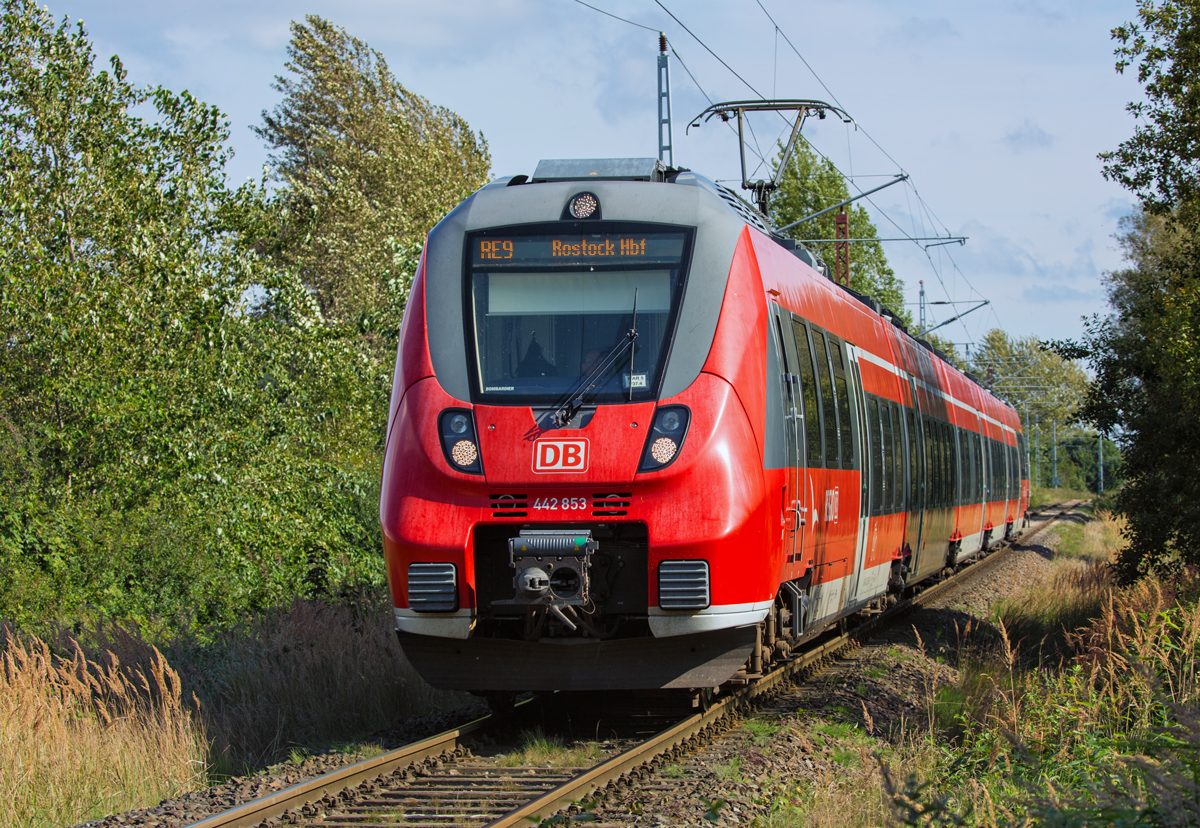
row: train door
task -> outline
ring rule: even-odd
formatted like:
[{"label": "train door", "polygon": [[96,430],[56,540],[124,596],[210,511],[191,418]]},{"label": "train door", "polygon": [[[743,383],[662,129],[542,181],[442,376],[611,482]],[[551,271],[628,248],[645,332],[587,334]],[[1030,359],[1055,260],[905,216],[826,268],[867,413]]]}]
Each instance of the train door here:
[{"label": "train door", "polygon": [[906,413],[906,427],[908,438],[908,448],[909,486],[907,527],[905,545],[906,566],[912,571],[916,564],[916,558],[919,554],[924,526],[927,500],[927,480],[926,449],[922,424],[922,414],[914,378],[910,376],[908,380],[911,404]]},{"label": "train door", "polygon": [[823,435],[820,405],[818,395],[818,384],[806,323],[798,317],[791,315],[793,342],[795,349],[800,377],[800,395],[799,404],[803,436],[803,467],[798,479],[798,484],[801,490],[803,525],[802,539],[804,560],[809,567],[818,563],[815,539],[819,519],[824,516],[819,514],[818,507],[822,504],[817,500],[818,483],[823,483]]},{"label": "train door", "polygon": [[792,571],[797,561],[803,561],[804,493],[800,469],[803,455],[803,438],[800,396],[800,378],[796,371],[798,363],[794,341],[791,336],[784,336],[785,324],[790,330],[790,313],[773,305],[774,337],[776,344],[784,412],[785,454],[785,467],[783,500],[784,518],[783,552],[786,571]]},{"label": "train door", "polygon": [[[847,604],[858,605],[870,600],[874,594],[859,595],[860,587],[865,585],[862,577],[867,558],[868,532],[870,521],[870,503],[872,464],[869,459],[876,448],[872,445],[875,438],[868,421],[866,400],[861,378],[858,349],[847,342],[845,346],[850,368],[849,374],[857,435],[856,451],[861,459],[859,475],[860,506],[858,515],[854,562],[847,588]],[[877,590],[863,589],[868,593]]]},{"label": "train door", "polygon": [[966,551],[973,552],[977,551],[986,520],[986,506],[979,505],[986,499],[983,492],[984,484],[984,449],[983,434],[985,430],[985,425],[979,415],[975,414],[973,418],[975,429],[968,435],[971,445],[972,458],[971,462],[972,474],[970,502],[976,505],[975,512],[977,516],[971,526],[971,534],[972,542],[971,547]]}]

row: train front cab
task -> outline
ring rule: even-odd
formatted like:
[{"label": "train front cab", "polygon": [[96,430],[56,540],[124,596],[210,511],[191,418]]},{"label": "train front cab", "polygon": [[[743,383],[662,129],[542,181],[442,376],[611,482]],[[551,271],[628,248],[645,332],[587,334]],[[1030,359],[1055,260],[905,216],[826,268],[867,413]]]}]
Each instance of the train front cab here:
[{"label": "train front cab", "polygon": [[[779,542],[773,541],[762,460],[765,378],[765,299],[749,254],[744,221],[702,180],[692,187],[599,179],[489,185],[455,210],[431,233],[403,323],[383,477],[381,510],[388,575],[403,649],[420,674],[434,686],[486,692],[716,686],[750,660],[778,586]],[[581,192],[596,199],[598,218],[577,220],[566,211]],[[613,363],[598,390],[580,387],[593,361]],[[618,347],[633,322],[637,297],[637,351]],[[565,412],[559,405],[574,390],[584,394],[580,404]]]}]

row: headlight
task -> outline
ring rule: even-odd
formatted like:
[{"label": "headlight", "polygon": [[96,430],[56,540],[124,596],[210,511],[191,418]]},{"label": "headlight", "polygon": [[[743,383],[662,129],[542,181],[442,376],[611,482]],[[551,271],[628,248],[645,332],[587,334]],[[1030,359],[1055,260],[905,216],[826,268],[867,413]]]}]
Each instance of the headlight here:
[{"label": "headlight", "polygon": [[586,219],[594,217],[599,217],[597,212],[600,206],[598,198],[592,193],[588,192],[584,192],[576,195],[571,198],[568,204],[568,209],[571,216],[576,219]]},{"label": "headlight", "polygon": [[656,412],[638,471],[651,471],[663,468],[671,463],[677,457],[686,436],[690,419],[690,411],[684,406],[660,407]]},{"label": "headlight", "polygon": [[460,472],[474,474],[482,474],[481,458],[471,412],[459,409],[449,409],[439,414],[439,432],[444,455],[451,468]]}]

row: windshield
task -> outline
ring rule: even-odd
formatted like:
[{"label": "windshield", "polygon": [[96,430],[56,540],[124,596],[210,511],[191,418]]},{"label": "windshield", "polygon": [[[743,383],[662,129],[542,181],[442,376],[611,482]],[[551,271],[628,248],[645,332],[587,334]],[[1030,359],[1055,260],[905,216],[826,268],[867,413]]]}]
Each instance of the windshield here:
[{"label": "windshield", "polygon": [[559,404],[621,344],[635,324],[634,307],[636,295],[636,336],[632,354],[627,350],[600,378],[589,397],[595,402],[652,399],[656,393],[682,291],[690,231],[635,224],[608,226],[595,222],[585,224],[586,233],[545,233],[493,231],[473,235],[469,241],[471,254],[468,277],[474,326],[476,391],[483,400]]}]

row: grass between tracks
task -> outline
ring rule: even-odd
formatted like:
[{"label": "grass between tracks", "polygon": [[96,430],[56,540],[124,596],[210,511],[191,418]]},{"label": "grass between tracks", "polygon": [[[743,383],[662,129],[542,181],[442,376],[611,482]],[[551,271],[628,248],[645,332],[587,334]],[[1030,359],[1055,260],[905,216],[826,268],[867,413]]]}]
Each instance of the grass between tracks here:
[{"label": "grass between tracks", "polygon": [[414,715],[460,706],[472,700],[467,695],[438,692],[424,684],[407,663],[394,637],[387,598],[373,593],[335,604],[299,600],[289,608],[263,614],[206,642],[175,640],[152,646],[135,628],[105,623],[81,632],[62,631],[40,637],[19,634],[0,624],[0,826],[61,826],[143,806],[288,757],[298,748],[311,751],[342,744]]},{"label": "grass between tracks", "polygon": [[[850,730],[821,748],[835,770],[794,786],[776,800],[771,826],[963,825],[980,826],[1155,826],[1200,825],[1200,681],[1197,674],[1197,649],[1200,638],[1200,575],[1187,572],[1169,581],[1152,577],[1126,588],[1112,583],[1106,564],[1120,544],[1120,523],[1104,512],[1086,523],[1061,527],[1050,579],[997,606],[989,623],[961,629],[943,667],[932,664],[918,693],[925,718],[876,738],[869,715],[842,723]],[[839,762],[841,757],[859,755],[860,762]]]}]

